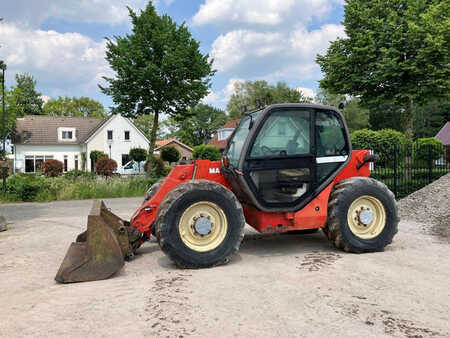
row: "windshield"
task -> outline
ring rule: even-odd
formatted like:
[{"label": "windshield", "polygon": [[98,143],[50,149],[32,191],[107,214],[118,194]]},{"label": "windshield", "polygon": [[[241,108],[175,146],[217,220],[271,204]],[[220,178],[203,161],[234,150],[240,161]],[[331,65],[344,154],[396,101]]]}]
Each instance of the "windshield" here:
[{"label": "windshield", "polygon": [[263,110],[259,110],[243,117],[230,141],[227,149],[224,155],[227,157],[231,166],[236,167],[238,166],[243,147],[249,133],[249,128],[251,120],[255,121],[259,114]]}]

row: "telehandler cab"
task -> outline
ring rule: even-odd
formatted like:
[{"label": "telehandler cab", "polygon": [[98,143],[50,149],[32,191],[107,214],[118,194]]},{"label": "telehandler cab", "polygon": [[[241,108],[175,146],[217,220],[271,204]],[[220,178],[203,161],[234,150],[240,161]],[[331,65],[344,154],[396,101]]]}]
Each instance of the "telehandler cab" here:
[{"label": "telehandler cab", "polygon": [[155,235],[162,250],[181,268],[204,268],[226,263],[238,250],[244,235],[244,227],[246,223],[262,233],[300,231],[320,229],[337,248],[356,253],[380,251],[391,242],[396,233],[399,220],[394,195],[385,185],[369,177],[371,163],[377,158],[368,150],[352,150],[348,129],[340,112],[333,107],[310,104],[276,104],[245,114],[229,139],[222,161],[196,160],[192,164],[176,166],[165,179],[158,182],[149,189],[142,204],[127,223],[109,211],[102,202],[96,201],[88,218],[87,231],[79,235],[76,242],[71,245],[55,278],[62,283],[107,279],[124,265],[124,260],[132,257],[140,245]]}]

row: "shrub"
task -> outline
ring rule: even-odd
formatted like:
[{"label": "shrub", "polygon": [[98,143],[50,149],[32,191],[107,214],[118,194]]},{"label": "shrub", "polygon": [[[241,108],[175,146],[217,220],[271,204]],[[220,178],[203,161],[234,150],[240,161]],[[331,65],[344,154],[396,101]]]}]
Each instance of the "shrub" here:
[{"label": "shrub", "polygon": [[39,192],[49,186],[45,178],[36,176],[33,174],[15,174],[8,179],[7,184],[7,189],[8,193],[16,196],[19,201],[34,201]]},{"label": "shrub", "polygon": [[161,149],[161,156],[162,160],[170,163],[177,162],[179,161],[180,157],[180,153],[176,148],[172,146],[168,146]]},{"label": "shrub", "polygon": [[415,149],[415,158],[420,161],[438,160],[444,155],[444,146],[442,142],[434,138],[421,138],[417,140],[417,145]]},{"label": "shrub", "polygon": [[103,157],[102,157],[96,161],[96,170],[97,174],[105,176],[112,176],[113,172],[117,169],[117,162],[111,159]]},{"label": "shrub", "polygon": [[399,160],[403,159],[405,156],[409,155],[409,146],[411,143],[403,133],[389,129],[385,129],[376,131],[365,129],[354,131],[351,135],[353,149],[370,149],[380,156],[380,162],[386,164],[392,162],[394,150],[395,145],[399,146],[398,150],[402,150],[399,154]]},{"label": "shrub", "polygon": [[68,179],[69,180],[75,180],[79,178],[93,179],[97,176],[96,175],[95,173],[78,170],[72,170],[70,171],[69,171],[64,174],[64,178]]},{"label": "shrub", "polygon": [[6,165],[6,169],[7,168],[5,172],[6,176],[4,177],[8,177],[10,175],[11,167],[9,163],[5,160],[0,160],[0,179],[3,178],[3,166]]},{"label": "shrub", "polygon": [[[152,165],[151,172],[151,176],[156,177],[166,176],[165,175],[165,166],[163,161],[160,157],[154,156],[152,158]],[[149,161],[147,161],[144,166],[145,171],[148,172],[148,169]]]},{"label": "shrub", "polygon": [[146,160],[147,156],[147,152],[145,149],[141,148],[132,148],[131,150],[130,148],[129,156],[131,160],[138,162],[138,163]]},{"label": "shrub", "polygon": [[108,158],[108,155],[101,151],[95,150],[90,153],[90,158],[93,162],[95,165],[99,159],[102,158]]},{"label": "shrub", "polygon": [[42,170],[44,175],[48,177],[56,177],[61,175],[63,171],[63,163],[57,160],[52,159],[54,160],[49,160],[45,161],[42,165]]},{"label": "shrub", "polygon": [[204,159],[214,161],[220,160],[221,154],[220,155],[220,151],[216,146],[210,145],[201,145],[194,147],[193,156],[194,159]]}]

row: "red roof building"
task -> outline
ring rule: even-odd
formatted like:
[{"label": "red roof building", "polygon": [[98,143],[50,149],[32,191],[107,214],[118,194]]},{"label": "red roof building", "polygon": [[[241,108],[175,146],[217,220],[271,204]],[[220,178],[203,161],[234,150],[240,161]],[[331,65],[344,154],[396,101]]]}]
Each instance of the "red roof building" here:
[{"label": "red roof building", "polygon": [[442,128],[436,135],[435,138],[443,143],[446,150],[446,155],[445,157],[447,162],[450,162],[450,122],[447,122]]},{"label": "red roof building", "polygon": [[226,148],[227,142],[232,133],[239,123],[241,119],[236,119],[238,120],[233,120],[229,121],[219,129],[217,131],[213,138],[208,142],[208,145],[213,145],[217,147],[222,151]]}]

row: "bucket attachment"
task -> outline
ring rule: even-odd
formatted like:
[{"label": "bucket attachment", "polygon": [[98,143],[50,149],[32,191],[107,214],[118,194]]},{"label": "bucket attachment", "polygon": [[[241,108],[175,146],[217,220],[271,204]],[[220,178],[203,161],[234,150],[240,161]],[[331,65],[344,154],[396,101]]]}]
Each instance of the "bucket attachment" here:
[{"label": "bucket attachment", "polygon": [[94,201],[91,211],[88,217],[87,231],[86,231],[77,236],[76,242],[72,243],[55,277],[56,281],[63,283],[79,282],[106,279],[121,269],[124,264],[124,259],[134,254],[128,238],[128,230],[125,222],[107,209],[103,201]]}]

